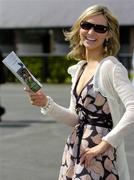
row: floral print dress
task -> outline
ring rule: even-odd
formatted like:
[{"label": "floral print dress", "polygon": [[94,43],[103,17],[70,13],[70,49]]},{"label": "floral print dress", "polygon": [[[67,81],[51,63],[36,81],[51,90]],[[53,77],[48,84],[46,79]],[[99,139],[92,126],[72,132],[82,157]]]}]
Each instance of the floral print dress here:
[{"label": "floral print dress", "polygon": [[66,143],[63,154],[62,162],[59,176],[59,180],[119,180],[116,158],[116,149],[112,147],[110,148],[104,153],[100,155],[93,158],[89,167],[85,167],[84,164],[80,164],[80,157],[86,148],[91,148],[95,146],[101,142],[102,137],[106,135],[111,130],[113,125],[111,115],[107,101],[107,99],[98,92],[95,92],[93,88],[92,78],[81,91],[80,95],[77,95],[76,90],[77,85],[80,78],[80,76],[77,81],[76,85],[74,89],[74,95],[76,99],[76,112],[79,118],[79,124],[75,126],[72,132],[69,136]]}]

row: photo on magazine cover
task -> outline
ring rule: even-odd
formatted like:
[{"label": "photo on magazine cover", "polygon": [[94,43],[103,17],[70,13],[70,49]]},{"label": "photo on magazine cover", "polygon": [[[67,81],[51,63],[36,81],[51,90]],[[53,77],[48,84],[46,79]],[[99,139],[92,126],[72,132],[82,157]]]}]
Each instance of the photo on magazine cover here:
[{"label": "photo on magazine cover", "polygon": [[42,85],[40,83],[30,72],[23,63],[17,55],[13,52],[12,52],[2,61],[13,74],[25,85],[29,87],[29,90],[30,88],[33,92],[37,92],[40,88],[41,90]]},{"label": "photo on magazine cover", "polygon": [[35,92],[39,90],[40,88],[40,87],[35,81],[28,70],[27,69],[24,65],[23,63],[19,62],[18,64],[20,67],[16,73],[20,76],[32,91]]}]

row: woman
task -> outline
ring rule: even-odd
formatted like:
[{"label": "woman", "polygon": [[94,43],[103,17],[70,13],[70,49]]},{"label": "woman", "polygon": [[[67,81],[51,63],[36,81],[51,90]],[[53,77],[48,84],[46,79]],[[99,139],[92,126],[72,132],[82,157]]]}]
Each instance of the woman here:
[{"label": "woman", "polygon": [[66,38],[70,43],[72,49],[68,55],[69,57],[82,60],[75,65],[69,68],[68,71],[72,77],[72,85],[70,106],[69,109],[63,107],[57,104],[41,90],[36,93],[33,93],[28,90],[32,104],[41,107],[41,111],[44,115],[47,114],[74,127],[73,128],[72,132],[69,136],[66,143],[63,155],[61,168],[59,176],[59,180],[91,180],[89,179],[98,180],[130,180],[124,149],[124,145],[123,140],[133,126],[134,122],[134,91],[128,78],[126,69],[124,67],[115,57],[118,52],[120,47],[119,42],[119,25],[116,19],[106,7],[96,5],[91,7],[90,7],[84,11],[74,24],[70,31],[65,33]]}]

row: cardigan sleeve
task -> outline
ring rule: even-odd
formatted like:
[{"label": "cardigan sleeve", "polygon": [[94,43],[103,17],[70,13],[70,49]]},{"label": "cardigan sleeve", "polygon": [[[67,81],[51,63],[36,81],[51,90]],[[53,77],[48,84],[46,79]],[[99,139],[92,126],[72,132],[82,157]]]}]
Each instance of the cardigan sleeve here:
[{"label": "cardigan sleeve", "polygon": [[71,95],[70,104],[69,108],[64,107],[58,104],[52,100],[52,102],[47,112],[46,111],[44,108],[41,108],[41,112],[43,115],[47,115],[53,118],[58,121],[66,124],[73,127],[78,123],[78,117],[75,111],[75,110],[74,106],[75,107],[73,99],[72,101],[72,96]]},{"label": "cardigan sleeve", "polygon": [[[71,95],[69,108],[66,108],[54,102],[53,102],[52,106],[47,113],[47,115],[51,116],[52,117],[57,120],[57,121],[62,122],[68,125],[73,127],[74,126],[78,123],[78,117],[75,111],[75,102],[74,97],[72,92],[72,88],[71,89]],[[77,70],[79,66],[78,65],[74,65],[68,68],[68,73],[71,75],[72,79],[72,86],[73,88],[74,82],[74,78]],[[42,109],[41,112],[41,113],[45,115],[45,112],[44,114]],[[79,62],[78,64],[80,64]]]},{"label": "cardigan sleeve", "polygon": [[115,127],[104,137],[103,136],[103,140],[105,140],[111,144],[112,146],[117,147],[128,134],[132,131],[134,131],[134,88],[129,80],[127,71],[123,65],[119,63],[115,66],[113,76],[113,87],[118,96],[123,104],[125,108],[125,111],[122,117]]},{"label": "cardigan sleeve", "polygon": [[77,115],[72,109],[68,108],[66,108],[54,102],[53,101],[53,105],[51,109],[50,108],[50,112],[49,110],[47,114],[48,115],[52,117],[58,121],[66,124],[73,127],[74,126],[78,123],[78,120]]}]

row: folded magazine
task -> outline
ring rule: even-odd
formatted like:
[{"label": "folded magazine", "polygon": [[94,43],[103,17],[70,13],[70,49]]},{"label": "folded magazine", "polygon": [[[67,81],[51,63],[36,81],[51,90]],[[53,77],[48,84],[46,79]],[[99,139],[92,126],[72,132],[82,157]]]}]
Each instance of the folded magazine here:
[{"label": "folded magazine", "polygon": [[34,92],[37,92],[40,88],[41,90],[42,85],[41,84],[30,72],[23,63],[20,59],[15,53],[15,52],[12,51],[6,58],[2,61],[9,70],[19,79],[22,84],[30,89]]}]

